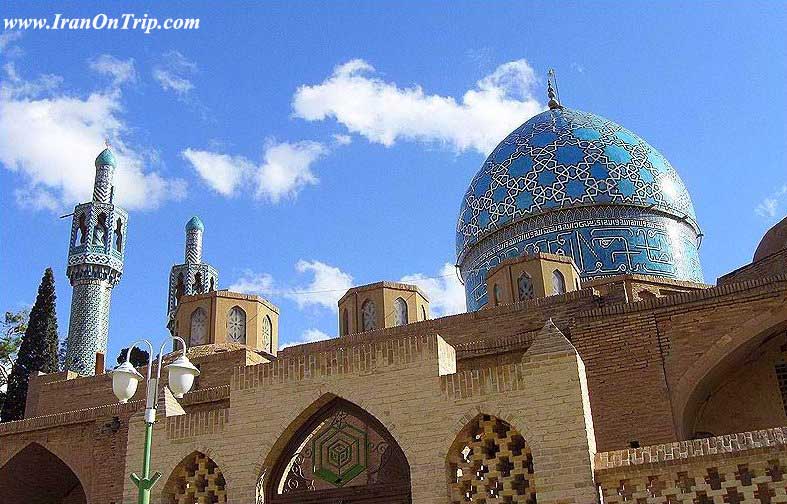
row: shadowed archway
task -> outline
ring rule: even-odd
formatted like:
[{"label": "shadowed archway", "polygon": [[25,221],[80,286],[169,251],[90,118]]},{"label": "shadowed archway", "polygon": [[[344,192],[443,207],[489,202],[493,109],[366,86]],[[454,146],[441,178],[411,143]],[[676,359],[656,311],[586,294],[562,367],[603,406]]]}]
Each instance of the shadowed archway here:
[{"label": "shadowed archway", "polygon": [[360,407],[337,397],[319,409],[296,431],[275,463],[264,488],[264,502],[272,504],[332,504],[339,502],[346,504],[411,504],[410,469],[403,451],[382,423]]},{"label": "shadowed archway", "polygon": [[0,470],[0,485],[1,501],[6,502],[33,504],[87,504],[87,498],[83,487],[78,477],[64,461],[39,444],[32,443],[13,456]]}]

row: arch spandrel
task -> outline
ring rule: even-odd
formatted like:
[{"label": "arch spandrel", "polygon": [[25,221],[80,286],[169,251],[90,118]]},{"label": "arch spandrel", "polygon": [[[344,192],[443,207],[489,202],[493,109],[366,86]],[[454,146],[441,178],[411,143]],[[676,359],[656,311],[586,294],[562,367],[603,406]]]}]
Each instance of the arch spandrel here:
[{"label": "arch spandrel", "polygon": [[84,484],[72,467],[65,461],[51,450],[38,443],[34,442],[27,445],[11,457],[0,469],[0,481],[1,497],[9,502],[31,504],[85,504],[89,502]]}]

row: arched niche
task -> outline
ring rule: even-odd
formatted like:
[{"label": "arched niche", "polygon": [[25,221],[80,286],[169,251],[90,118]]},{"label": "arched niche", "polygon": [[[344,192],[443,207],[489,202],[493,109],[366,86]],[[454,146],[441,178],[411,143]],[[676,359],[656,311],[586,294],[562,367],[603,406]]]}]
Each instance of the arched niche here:
[{"label": "arched niche", "polygon": [[191,504],[196,503],[227,504],[227,484],[221,469],[211,457],[199,451],[194,451],[180,462],[173,470],[163,488],[160,500],[161,504]]},{"label": "arched niche", "polygon": [[391,434],[380,421],[358,406],[341,398],[333,398],[317,408],[296,429],[288,431],[293,433],[265,476],[260,488],[260,502],[275,504],[334,504],[338,502],[345,504],[411,504],[410,468],[403,451]]},{"label": "arched niche", "polygon": [[50,451],[38,443],[31,443],[10,459],[0,470],[0,501],[5,502],[32,504],[87,504],[87,498],[83,485],[72,469],[62,460]]},{"label": "arched niche", "polygon": [[528,504],[536,504],[536,488],[532,453],[529,445],[521,433],[509,423],[493,415],[479,414],[460,431],[448,452],[446,469],[449,500],[450,504],[502,502]]},{"label": "arched niche", "polygon": [[[707,348],[680,377],[672,387],[672,399],[674,415],[681,440],[710,434],[719,435],[752,430],[783,424],[783,416],[772,408],[783,407],[778,385],[776,365],[785,360],[781,350],[787,330],[787,304],[782,304],[768,311],[753,315],[748,319],[717,338],[716,343]],[[742,400],[724,400],[724,395],[747,396],[740,399],[761,401],[757,407]],[[727,410],[720,413],[729,420],[723,424],[711,419],[719,416],[713,411],[720,408]],[[752,413],[768,413],[762,422],[752,417]],[[754,391],[754,386],[768,388]],[[760,378],[767,377],[767,381]]]}]

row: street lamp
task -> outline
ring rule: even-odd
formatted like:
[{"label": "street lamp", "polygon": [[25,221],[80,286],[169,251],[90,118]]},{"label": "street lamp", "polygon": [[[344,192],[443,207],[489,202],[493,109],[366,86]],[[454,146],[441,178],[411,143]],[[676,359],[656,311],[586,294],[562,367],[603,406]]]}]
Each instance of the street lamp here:
[{"label": "street lamp", "polygon": [[[178,340],[182,346],[182,354],[173,362],[166,366],[168,373],[168,385],[174,396],[179,399],[192,388],[195,377],[201,373],[189,360],[186,355],[187,348],[184,340],[177,336],[171,336],[162,343],[158,356],[158,362],[156,378],[151,378],[152,360],[147,364],[146,390],[145,429],[145,441],[143,459],[142,477],[133,472],[130,477],[138,489],[138,504],[150,504],[150,491],[162,474],[157,472],[150,476],[150,463],[153,425],[155,421],[162,362],[165,345],[171,340]],[[111,371],[114,393],[121,403],[126,403],[135,393],[138,385],[143,377],[133,366],[130,362],[131,351],[139,343],[145,343],[150,350],[150,355],[153,356],[153,346],[150,341],[143,339],[134,342],[128,349],[125,362],[121,364]]]}]

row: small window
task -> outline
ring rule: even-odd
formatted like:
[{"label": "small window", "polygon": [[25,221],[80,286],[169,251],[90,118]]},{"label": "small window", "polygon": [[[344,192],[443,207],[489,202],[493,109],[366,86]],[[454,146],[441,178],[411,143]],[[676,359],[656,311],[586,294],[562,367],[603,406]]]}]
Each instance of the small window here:
[{"label": "small window", "polygon": [[552,272],[553,294],[555,295],[564,294],[566,291],[565,279],[563,275],[560,271],[556,269]]},{"label": "small window", "polygon": [[106,215],[102,213],[99,214],[97,223],[94,229],[93,239],[92,246],[104,246],[105,244],[107,231],[106,222]]},{"label": "small window", "polygon": [[341,326],[341,334],[346,336],[349,332],[349,316],[347,308],[344,308],[342,313]]},{"label": "small window", "polygon": [[200,307],[192,312],[190,322],[190,335],[189,339],[190,345],[203,345],[207,343],[208,323],[207,311]]},{"label": "small window", "polygon": [[407,324],[408,320],[408,309],[406,301],[403,298],[399,297],[394,301],[394,325],[398,326]]},{"label": "small window", "polygon": [[193,292],[196,293],[203,293],[203,283],[202,276],[200,272],[197,272],[195,275],[193,285]]},{"label": "small window", "polygon": [[361,311],[362,319],[362,326],[364,331],[367,331],[376,329],[376,307],[374,302],[367,299],[362,305]]},{"label": "small window", "polygon": [[227,331],[227,342],[246,344],[246,313],[242,308],[235,306],[229,311],[226,325]]},{"label": "small window", "polygon": [[272,339],[272,322],[269,316],[266,315],[263,319],[262,332],[262,346],[264,350],[270,352],[272,351],[272,347],[271,343]]},{"label": "small window", "polygon": [[211,277],[209,283],[209,291],[211,292],[215,291],[215,281],[213,277]]},{"label": "small window", "polygon": [[85,214],[80,214],[77,232],[77,242],[81,245],[85,245],[87,238],[87,230],[86,219]]},{"label": "small window", "polygon": [[498,306],[500,303],[502,295],[501,289],[499,285],[498,284],[494,284],[493,291],[493,296],[494,306]]},{"label": "small window", "polygon": [[122,223],[121,219],[118,219],[116,224],[115,235],[115,248],[117,252],[122,252],[123,242],[123,238]]},{"label": "small window", "polygon": [[176,285],[175,296],[175,300],[176,304],[180,302],[180,298],[185,294],[185,286],[183,273],[178,274],[178,280]]},{"label": "small window", "polygon": [[422,306],[421,308],[422,316],[422,320],[428,320],[428,314],[425,306]]},{"label": "small window", "polygon": [[531,276],[527,272],[523,272],[520,276],[517,281],[518,291],[518,295],[519,301],[533,299],[534,295],[534,289],[532,280]]}]

